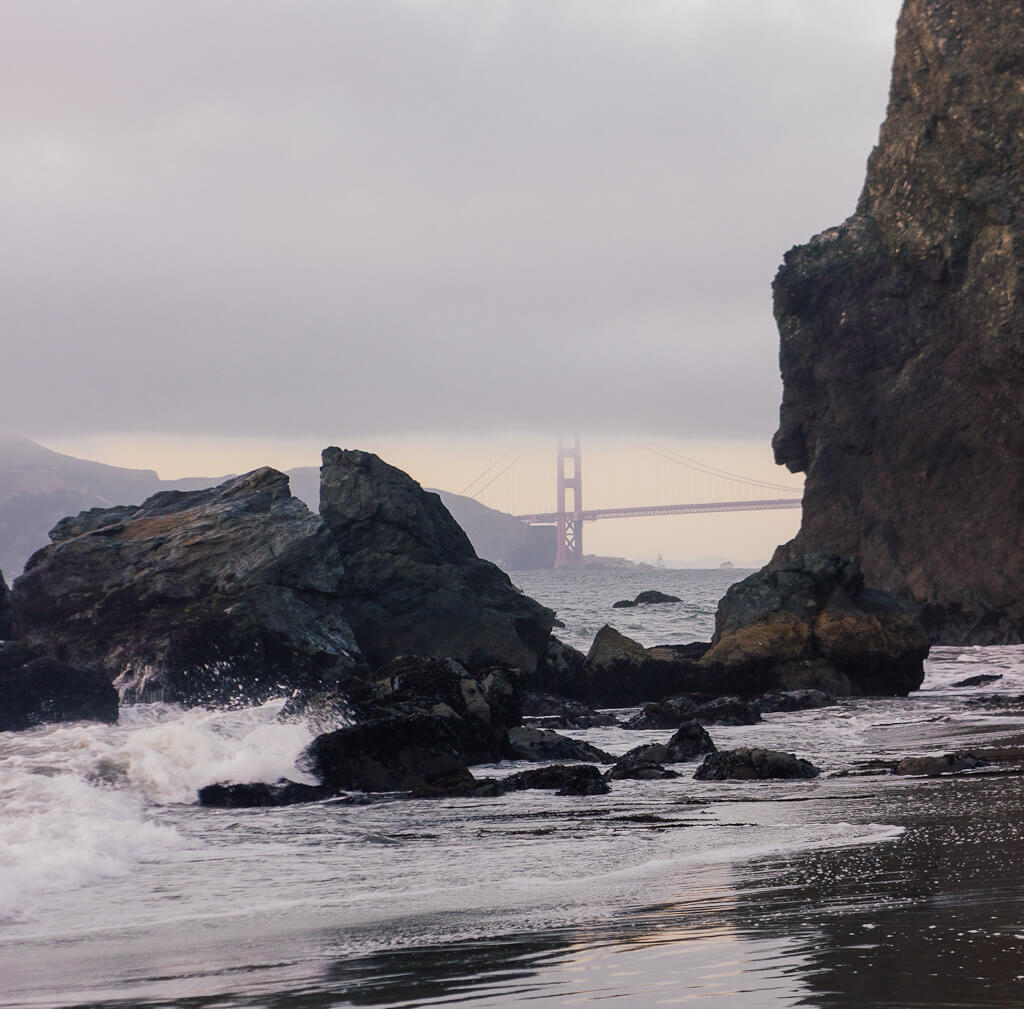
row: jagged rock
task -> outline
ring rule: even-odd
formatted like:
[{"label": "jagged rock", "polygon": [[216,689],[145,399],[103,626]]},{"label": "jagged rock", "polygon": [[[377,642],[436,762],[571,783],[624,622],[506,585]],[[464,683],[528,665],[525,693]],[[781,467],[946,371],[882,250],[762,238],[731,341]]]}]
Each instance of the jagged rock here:
[{"label": "jagged rock", "polygon": [[892,773],[899,775],[920,775],[933,776],[948,773],[954,773],[987,765],[989,761],[971,754],[947,754],[942,756],[928,756],[903,758],[896,763]]},{"label": "jagged rock", "polygon": [[34,554],[13,589],[15,630],[31,647],[78,666],[98,668],[116,683],[124,700],[172,700],[187,704],[253,702],[292,688],[318,689],[362,668],[362,658],[344,614],[338,590],[343,571],[336,548],[325,526],[289,493],[287,476],[265,467],[204,491],[156,493],[139,507],[96,510],[58,524],[51,534],[55,542]]},{"label": "jagged rock", "polygon": [[721,697],[696,706],[693,716],[701,725],[735,726],[755,724],[762,721],[760,712],[756,705],[737,697]]},{"label": "jagged rock", "polygon": [[697,721],[689,721],[682,724],[665,745],[666,749],[665,762],[676,763],[691,760],[703,754],[716,752],[716,746],[707,732]]},{"label": "jagged rock", "polygon": [[827,707],[835,704],[835,698],[821,690],[809,689],[804,690],[784,691],[766,693],[757,699],[757,705],[762,713],[783,712],[790,712]]},{"label": "jagged rock", "polygon": [[252,783],[215,783],[199,789],[198,797],[200,806],[228,808],[276,807],[324,800],[331,797],[333,793],[327,786],[303,784],[283,778],[272,784],[262,782]]},{"label": "jagged rock", "polygon": [[346,611],[362,650],[374,666],[404,654],[454,658],[472,672],[491,666],[505,666],[533,673],[546,650],[554,614],[517,590],[504,572],[489,562],[478,559],[468,539],[435,494],[425,492],[413,479],[369,453],[330,447],[322,453],[320,513],[344,562]]},{"label": "jagged rock", "polygon": [[809,762],[790,753],[759,748],[743,747],[709,754],[694,774],[696,780],[753,780],[776,779],[801,779],[818,777],[821,770]]},{"label": "jagged rock", "polygon": [[772,566],[815,551],[859,556],[869,585],[913,598],[932,640],[948,643],[999,643],[1024,641],[1024,525],[1020,518],[1024,489],[1024,210],[1024,89],[1020,88],[1024,31],[1019,3],[1004,0],[906,0],[899,22],[888,112],[854,216],[787,253],[774,284],[784,395],[774,446],[776,461],[806,475],[802,528],[794,541],[779,550]]},{"label": "jagged rock", "polygon": [[634,600],[618,600],[612,604],[612,608],[633,608],[638,606],[638,603]]},{"label": "jagged rock", "polygon": [[855,558],[840,558],[834,555],[813,555],[789,563],[777,570],[764,569],[731,587],[719,604],[712,647],[701,660],[702,665],[718,672],[723,682],[743,682],[749,689],[736,691],[747,696],[773,689],[819,688],[840,695],[903,695],[920,686],[924,676],[923,661],[929,650],[927,635],[903,602],[890,594],[867,590]]},{"label": "jagged rock", "polygon": [[509,733],[509,749],[508,754],[511,759],[536,761],[549,760],[573,760],[592,761],[600,763],[613,763],[614,757],[584,741],[570,738],[549,730],[525,726],[511,729]]},{"label": "jagged rock", "polygon": [[440,785],[446,786],[475,782],[460,754],[460,742],[446,719],[430,715],[416,714],[379,719],[319,735],[304,751],[300,764],[332,791],[357,790],[372,792],[410,790]]},{"label": "jagged rock", "polygon": [[39,655],[20,642],[0,643],[0,731],[20,731],[40,724],[81,720],[116,723],[118,719],[118,696],[108,677],[98,670],[82,669]]},{"label": "jagged rock", "polygon": [[582,765],[558,765],[524,771],[505,778],[501,783],[507,791],[534,789],[555,789],[557,795],[595,795],[606,794],[611,790],[597,767],[588,764]]},{"label": "jagged rock", "polygon": [[12,619],[11,596],[10,591],[4,579],[2,571],[0,571],[0,641],[8,640],[11,636],[12,630]]},{"label": "jagged rock", "polygon": [[604,727],[618,724],[617,718],[609,712],[598,712],[581,702],[555,695],[532,691],[524,693],[522,701],[523,723],[545,728],[581,728]]},{"label": "jagged rock", "polygon": [[[506,754],[508,745],[507,730],[521,723],[518,676],[514,670],[491,669],[480,679],[475,678],[455,660],[401,655],[378,669],[363,689],[365,699],[358,709],[363,718],[377,718],[395,715],[431,714],[445,720],[458,741],[460,754],[468,765],[499,760]],[[357,696],[357,690],[350,686],[350,694]]]},{"label": "jagged rock", "polygon": [[950,687],[957,688],[966,688],[986,685],[997,681],[1003,678],[1003,674],[978,674],[963,679],[953,683]]}]

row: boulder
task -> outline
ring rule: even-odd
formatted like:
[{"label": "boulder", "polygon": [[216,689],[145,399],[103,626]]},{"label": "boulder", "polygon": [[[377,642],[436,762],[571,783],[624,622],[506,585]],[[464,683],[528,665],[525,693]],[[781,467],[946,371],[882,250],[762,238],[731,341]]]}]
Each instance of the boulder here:
[{"label": "boulder", "polygon": [[809,689],[800,690],[771,692],[761,695],[757,700],[757,705],[762,713],[789,712],[827,707],[836,704],[835,698],[821,690]]},{"label": "boulder", "polygon": [[0,643],[0,731],[21,731],[41,724],[72,721],[93,721],[116,724],[118,718],[118,695],[108,677],[98,670],[78,668],[38,654],[19,642]]},{"label": "boulder", "polygon": [[808,761],[789,753],[759,748],[743,747],[709,754],[694,774],[696,780],[754,780],[777,779],[807,779],[817,777],[821,770]]},{"label": "boulder", "polygon": [[595,795],[606,794],[611,790],[597,767],[587,764],[582,765],[558,765],[524,771],[505,778],[500,783],[506,791],[514,791],[530,789],[555,789],[557,795]]},{"label": "boulder", "polygon": [[381,667],[363,688],[350,685],[350,695],[364,697],[356,710],[362,718],[377,718],[398,715],[429,714],[443,719],[458,741],[460,754],[468,765],[500,760],[508,750],[507,729],[521,723],[518,676],[514,670],[491,669],[481,678],[475,678],[455,660],[412,656],[400,656]]},{"label": "boulder", "polygon": [[508,756],[512,759],[535,761],[552,760],[570,760],[591,761],[601,763],[613,763],[615,758],[587,742],[570,738],[553,731],[531,727],[520,727],[509,730],[509,745]]},{"label": "boulder", "polygon": [[697,661],[707,648],[707,644],[664,645],[647,648],[606,624],[599,630],[574,683],[562,692],[573,691],[571,696],[579,697],[598,707],[625,707],[684,693],[721,693],[718,675],[702,666]]},{"label": "boulder", "polygon": [[665,745],[666,751],[664,761],[671,763],[676,763],[691,760],[704,754],[716,752],[716,746],[705,729],[697,721],[689,721],[682,724]]},{"label": "boulder", "polygon": [[692,717],[702,725],[738,726],[755,724],[762,721],[760,711],[756,705],[735,696],[717,698],[696,706]]},{"label": "boulder", "polygon": [[303,784],[283,778],[272,784],[263,782],[251,783],[216,783],[201,788],[198,793],[199,805],[209,807],[238,808],[275,807],[326,800],[334,794],[327,786]]},{"label": "boulder", "polygon": [[472,673],[490,666],[504,666],[532,673],[547,649],[554,613],[521,593],[498,567],[477,557],[468,539],[435,494],[426,492],[409,476],[370,453],[329,447],[322,453],[320,514],[345,565],[345,610],[361,649],[374,667],[403,654],[456,659]]},{"label": "boulder", "polygon": [[744,685],[748,689],[736,691],[746,696],[774,689],[821,689],[837,695],[905,695],[920,686],[924,676],[923,662],[930,648],[927,635],[906,604],[892,595],[867,589],[856,559],[822,554],[800,558],[775,570],[765,569],[732,586],[719,604],[712,646],[700,661],[705,668],[716,673],[722,682]]},{"label": "boulder", "polygon": [[431,715],[415,714],[378,719],[320,735],[309,744],[300,760],[300,766],[311,773],[332,791],[357,790],[372,792],[407,791],[414,789],[472,784],[474,780],[460,754],[460,742],[446,719]]},{"label": "boulder", "polygon": [[618,759],[605,775],[608,780],[661,780],[680,777],[678,772],[665,768],[662,763],[652,754],[653,746],[634,748]]},{"label": "boulder", "polygon": [[52,544],[34,553],[13,589],[15,630],[31,647],[76,666],[99,669],[119,688],[123,701],[162,700],[194,705],[257,701],[294,688],[319,689],[363,668],[362,658],[344,614],[339,588],[344,569],[327,527],[290,493],[286,475],[265,467],[206,490],[158,492],[136,508],[95,509],[59,523],[51,533]]},{"label": "boulder", "polygon": [[552,635],[549,639],[545,652],[536,670],[526,676],[526,687],[533,691],[547,693],[584,702],[586,682],[585,669],[586,658],[581,652]]},{"label": "boulder", "polygon": [[905,0],[899,21],[888,111],[854,215],[787,254],[773,285],[784,392],[774,447],[777,462],[806,475],[801,530],[774,558],[774,570],[809,552],[857,555],[869,585],[912,599],[933,642],[994,644],[1024,641],[1024,523],[1020,518],[1024,489],[1024,194],[1024,89],[1020,88],[1024,25],[1018,0]]},{"label": "boulder", "polygon": [[4,579],[2,571],[0,571],[0,641],[6,641],[11,637],[12,631],[12,619],[11,596],[10,591]]}]

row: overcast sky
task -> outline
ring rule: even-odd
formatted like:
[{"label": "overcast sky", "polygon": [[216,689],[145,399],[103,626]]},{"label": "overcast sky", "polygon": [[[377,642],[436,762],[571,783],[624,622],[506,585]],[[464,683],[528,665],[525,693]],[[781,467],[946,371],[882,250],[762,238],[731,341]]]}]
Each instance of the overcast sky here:
[{"label": "overcast sky", "polygon": [[107,432],[304,437],[337,431],[348,437],[522,429],[770,439],[780,395],[769,285],[784,251],[852,213],[885,106],[899,0],[93,0],[0,0],[0,385],[7,429],[42,438]]}]

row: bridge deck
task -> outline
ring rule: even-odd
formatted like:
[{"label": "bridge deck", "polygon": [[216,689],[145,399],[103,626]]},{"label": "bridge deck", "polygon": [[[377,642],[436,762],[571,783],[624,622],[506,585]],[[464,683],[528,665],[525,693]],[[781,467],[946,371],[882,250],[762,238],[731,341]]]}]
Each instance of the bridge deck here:
[{"label": "bridge deck", "polygon": [[[744,511],[755,511],[798,508],[802,506],[802,499],[768,499],[755,501],[736,501],[622,508],[584,510],[574,517],[586,521],[613,518],[642,517],[663,515],[714,513]],[[559,517],[558,512],[514,516],[520,520],[532,525],[556,524]]]}]

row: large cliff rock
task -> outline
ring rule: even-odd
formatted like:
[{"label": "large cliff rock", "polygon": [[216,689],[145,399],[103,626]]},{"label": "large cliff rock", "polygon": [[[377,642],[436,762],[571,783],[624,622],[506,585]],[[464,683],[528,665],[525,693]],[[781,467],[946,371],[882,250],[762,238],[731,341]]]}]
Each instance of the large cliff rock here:
[{"label": "large cliff rock", "polygon": [[286,475],[265,467],[208,490],[158,493],[139,507],[97,508],[61,522],[50,532],[53,543],[34,554],[13,587],[15,631],[28,646],[72,665],[100,669],[120,688],[124,700],[164,699],[196,704],[257,700],[291,687],[318,688],[362,667],[362,658],[344,615],[338,586],[344,572],[332,538],[323,523],[290,493]]},{"label": "large cliff rock", "polygon": [[758,693],[767,690],[824,689],[835,695],[904,695],[920,686],[924,677],[923,662],[929,650],[928,636],[904,602],[894,595],[866,588],[855,558],[843,558],[833,555],[812,555],[787,563],[778,570],[758,572],[731,587],[718,605],[713,643],[700,662],[724,681],[756,683]]},{"label": "large cliff rock", "polygon": [[554,614],[517,590],[498,567],[477,557],[468,539],[435,494],[426,492],[409,476],[370,453],[330,447],[323,451],[320,511],[345,564],[345,610],[363,651],[374,667],[403,654],[454,658],[471,672],[497,665],[533,672],[546,649]]},{"label": "large cliff rock", "polygon": [[775,564],[815,551],[859,556],[869,585],[908,596],[922,605],[922,617],[933,639],[948,642],[1024,641],[1024,131],[1024,15],[1020,3],[1007,0],[906,0],[899,23],[889,109],[855,215],[788,254],[774,284],[784,395],[774,446],[777,461],[807,474],[802,527],[794,542],[780,549]]},{"label": "large cliff rock", "polygon": [[6,640],[11,636],[12,624],[12,612],[10,591],[4,579],[2,571],[0,571],[0,641]]}]

